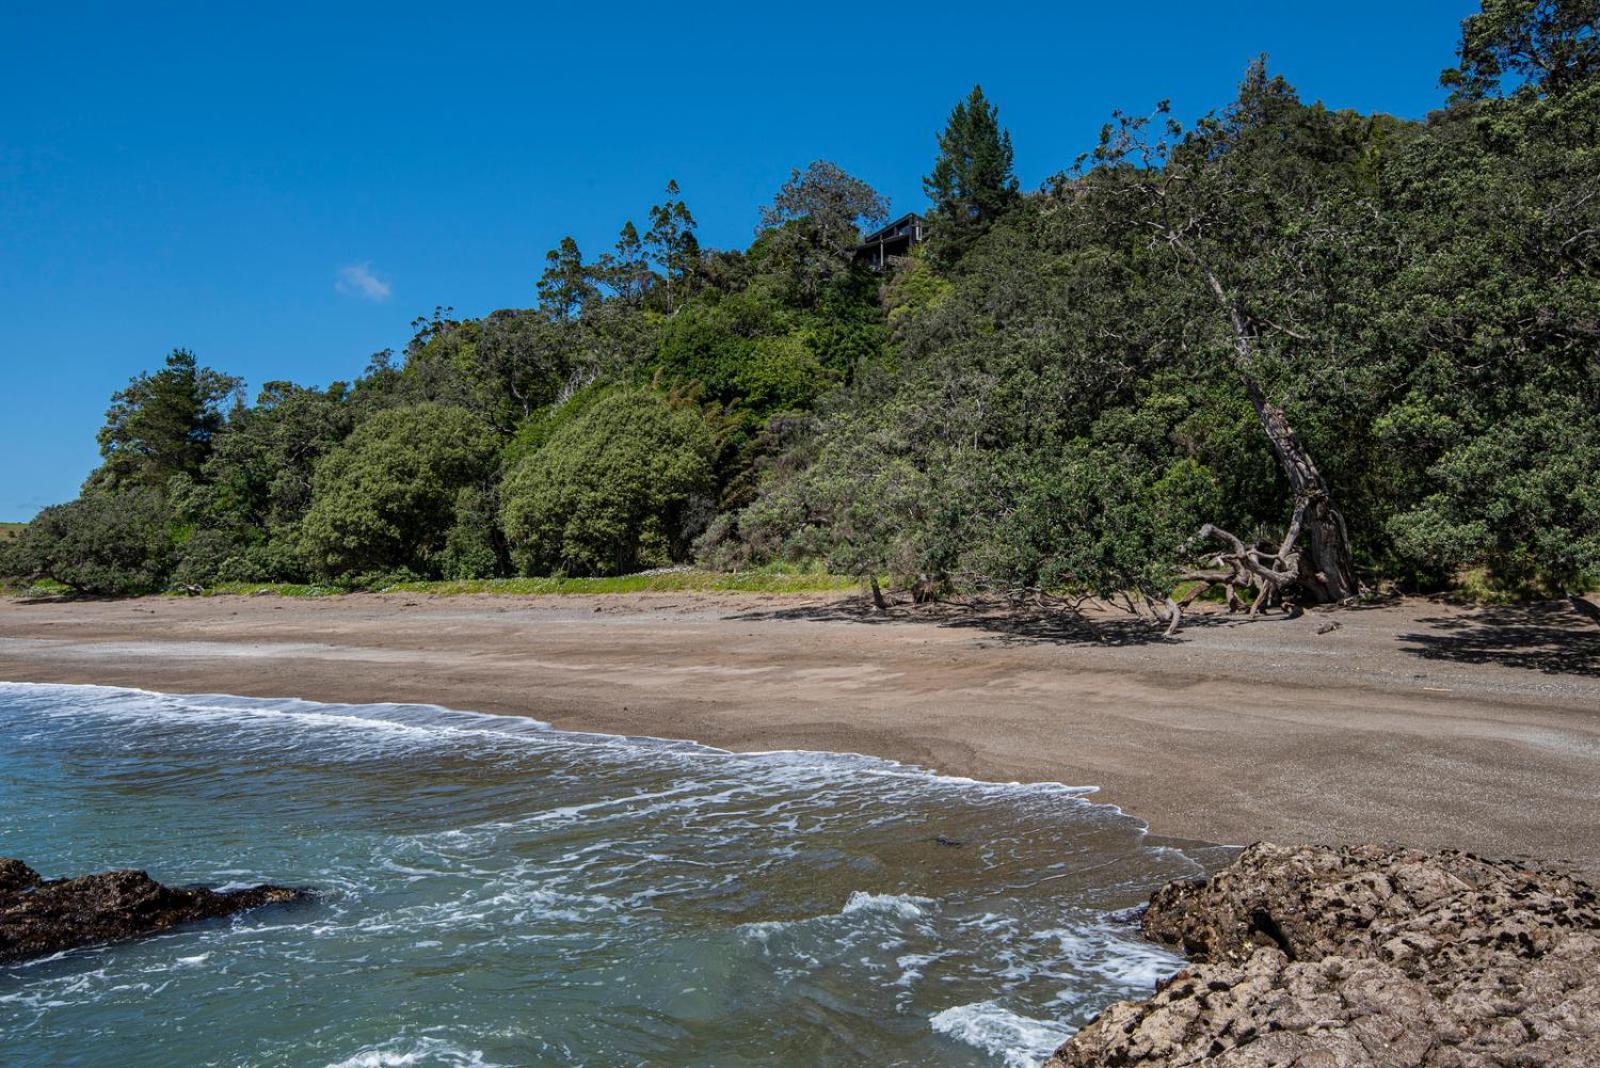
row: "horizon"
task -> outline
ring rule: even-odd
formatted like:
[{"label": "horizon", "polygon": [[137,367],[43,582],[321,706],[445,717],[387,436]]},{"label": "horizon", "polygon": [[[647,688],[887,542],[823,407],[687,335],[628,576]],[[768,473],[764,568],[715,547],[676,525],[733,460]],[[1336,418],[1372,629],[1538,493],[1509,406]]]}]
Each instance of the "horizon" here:
[{"label": "horizon", "polygon": [[[1476,4],[1432,1],[1400,10],[1367,2],[1330,11],[1201,12],[1164,4],[1138,40],[1106,12],[1036,15],[962,37],[960,62],[944,62],[938,19],[904,5],[785,26],[780,13],[689,12],[667,33],[632,7],[606,25],[539,14],[437,27],[416,11],[325,18],[312,33],[300,20],[255,27],[246,16],[102,13],[88,30],[61,16],[3,15],[0,25],[36,46],[0,75],[9,111],[0,145],[0,307],[12,329],[5,390],[0,393],[0,446],[14,461],[0,491],[0,522],[24,522],[46,505],[69,499],[100,459],[93,439],[111,394],[182,346],[210,366],[245,378],[250,397],[270,378],[317,384],[357,377],[373,352],[404,347],[411,319],[444,305],[466,318],[532,303],[544,252],[571,233],[589,258],[610,245],[625,219],[641,220],[670,177],[679,181],[705,246],[745,248],[758,213],[794,167],[829,158],[891,198],[891,216],[922,209],[921,179],[935,158],[935,134],[958,99],[980,82],[1013,135],[1022,187],[1033,190],[1091,145],[1114,107],[1140,112],[1166,97],[1186,119],[1228,102],[1247,63],[1262,51],[1308,102],[1417,119],[1445,102],[1437,74],[1452,61],[1458,24]],[[867,54],[870,44],[926,26],[912,54]]]}]

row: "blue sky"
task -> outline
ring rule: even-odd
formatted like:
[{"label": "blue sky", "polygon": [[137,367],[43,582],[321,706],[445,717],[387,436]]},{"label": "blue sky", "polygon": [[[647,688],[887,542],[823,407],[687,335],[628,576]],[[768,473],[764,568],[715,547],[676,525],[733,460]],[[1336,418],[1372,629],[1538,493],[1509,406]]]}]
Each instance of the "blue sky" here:
[{"label": "blue sky", "polygon": [[896,210],[918,209],[936,133],[955,100],[980,81],[1013,134],[1022,184],[1033,188],[1089,147],[1113,106],[1138,111],[1167,96],[1184,116],[1227,102],[1249,58],[1264,50],[1307,99],[1418,118],[1442,102],[1436,74],[1450,62],[1459,22],[1473,2],[1186,3],[1003,5],[879,4],[709,5],[605,3],[542,5],[314,5],[3,5],[0,16],[0,290],[0,519],[26,519],[43,505],[70,498],[98,459],[93,439],[111,392],[179,345],[256,386],[272,377],[318,384],[359,374],[372,351],[404,345],[411,319],[445,303],[464,315],[529,304],[544,251],[569,232],[589,254],[608,246],[625,218],[641,220],[669,177],[676,177],[709,245],[746,245],[758,210],[794,166],[829,157],[889,195]]}]

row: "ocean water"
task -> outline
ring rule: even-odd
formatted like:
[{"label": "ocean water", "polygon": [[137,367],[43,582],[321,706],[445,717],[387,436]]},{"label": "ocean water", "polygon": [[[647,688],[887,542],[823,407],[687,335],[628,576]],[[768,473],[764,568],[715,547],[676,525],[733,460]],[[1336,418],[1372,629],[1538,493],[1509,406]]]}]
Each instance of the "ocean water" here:
[{"label": "ocean water", "polygon": [[307,885],[320,892],[315,902],[267,909],[137,942],[85,949],[0,970],[0,1061],[11,1068],[75,1065],[157,1066],[616,1065],[1032,1065],[1112,999],[1143,995],[1180,961],[1138,940],[1122,911],[1141,902],[1154,884],[1199,871],[1184,853],[1148,842],[1138,821],[1065,786],[976,783],[860,756],[795,752],[737,755],[688,743],[558,732],[535,720],[389,703],[357,706],[0,682],[0,854],[21,857],[48,877],[135,866],[171,883]]}]

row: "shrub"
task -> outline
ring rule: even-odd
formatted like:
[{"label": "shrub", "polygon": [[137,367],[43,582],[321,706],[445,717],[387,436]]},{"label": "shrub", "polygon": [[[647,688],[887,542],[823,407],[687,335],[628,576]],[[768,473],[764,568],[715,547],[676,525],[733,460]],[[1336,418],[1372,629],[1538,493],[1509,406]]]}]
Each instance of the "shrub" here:
[{"label": "shrub", "polygon": [[494,446],[480,423],[465,409],[428,403],[380,412],[361,424],[351,436],[318,463],[313,482],[313,503],[301,525],[301,546],[312,571],[331,577],[404,570],[431,576],[439,570],[436,560],[454,523],[458,492],[487,478]]},{"label": "shrub", "polygon": [[122,490],[91,493],[69,503],[46,508],[25,528],[3,562],[16,578],[50,578],[83,594],[112,595],[146,592],[163,586],[173,561],[167,506],[161,494],[150,488],[134,487]]},{"label": "shrub", "polygon": [[699,408],[674,403],[655,391],[626,387],[607,394],[572,421],[562,424],[545,444],[518,464],[503,487],[503,524],[514,561],[524,574],[560,572],[577,575],[607,575],[686,559],[692,539],[709,519],[716,440]]}]

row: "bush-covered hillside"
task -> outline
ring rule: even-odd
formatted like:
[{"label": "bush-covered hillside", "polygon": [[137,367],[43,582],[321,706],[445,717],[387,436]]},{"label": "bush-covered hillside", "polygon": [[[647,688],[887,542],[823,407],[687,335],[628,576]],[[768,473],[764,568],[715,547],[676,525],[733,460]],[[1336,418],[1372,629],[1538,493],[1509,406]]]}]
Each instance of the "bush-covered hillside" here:
[{"label": "bush-covered hillside", "polygon": [[1489,0],[1463,26],[1449,105],[1420,123],[1305,103],[1262,59],[1249,65],[1235,100],[1187,128],[1157,105],[1110,117],[1101,139],[1038,191],[1018,189],[1009,132],[979,88],[956,106],[929,157],[930,240],[881,273],[857,259],[859,236],[890,214],[872,188],[823,160],[796,171],[765,208],[748,249],[705,249],[677,185],[597,256],[566,239],[547,255],[533,306],[462,320],[445,308],[418,322],[404,353],[379,355],[357,379],[323,388],[271,381],[247,404],[241,382],[180,350],[115,394],[99,439],[104,461],[75,501],[47,509],[0,551],[0,570],[103,594],[186,584],[609,575],[692,560],[719,569],[795,562],[850,574],[922,577],[926,586],[1168,595],[1188,573],[1275,595],[1341,600],[1384,581],[1422,590],[1473,578],[1513,592],[1582,588],[1600,580],[1600,47],[1593,0]]}]

